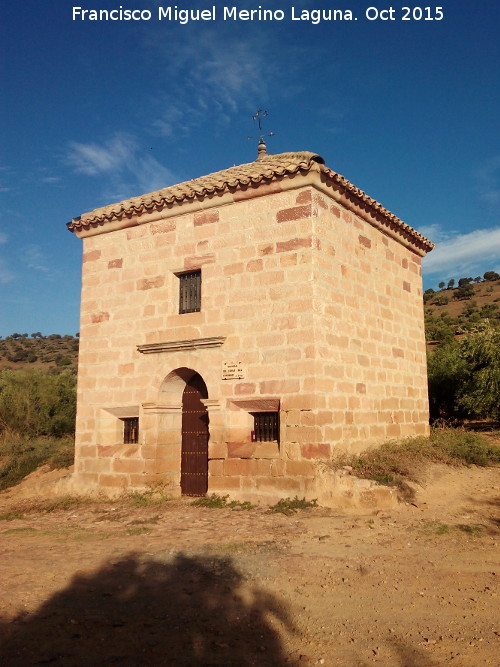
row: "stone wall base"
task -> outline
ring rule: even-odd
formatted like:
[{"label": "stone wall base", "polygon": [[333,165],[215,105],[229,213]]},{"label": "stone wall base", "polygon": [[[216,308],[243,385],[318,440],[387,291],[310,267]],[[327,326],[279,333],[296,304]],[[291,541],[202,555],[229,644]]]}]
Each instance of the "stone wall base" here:
[{"label": "stone wall base", "polygon": [[[315,462],[314,475],[289,477],[281,476],[249,477],[233,476],[209,477],[209,487],[208,494],[227,495],[231,499],[251,502],[257,505],[271,505],[283,498],[292,498],[296,496],[308,500],[316,500],[319,506],[337,509],[366,512],[381,509],[395,509],[398,504],[396,489],[381,485],[373,481],[357,478],[344,469],[338,470],[331,469],[321,462]],[[84,478],[70,470],[49,470],[48,466],[43,466],[25,479],[15,490],[16,497],[60,497],[66,495],[77,495],[116,498],[128,490],[139,492],[152,488],[146,484],[141,488],[128,488],[118,480],[116,486],[100,486],[86,482]],[[181,497],[179,486],[165,489],[166,494],[174,498]]]},{"label": "stone wall base", "polygon": [[334,470],[319,460],[315,463],[313,475],[301,477],[229,477],[209,478],[209,494],[228,495],[230,499],[250,502],[262,505],[271,505],[283,498],[292,498],[296,496],[310,501],[316,500],[319,506],[337,509],[367,511],[396,508],[399,502],[396,489],[383,485],[371,480],[357,478],[344,469]]}]

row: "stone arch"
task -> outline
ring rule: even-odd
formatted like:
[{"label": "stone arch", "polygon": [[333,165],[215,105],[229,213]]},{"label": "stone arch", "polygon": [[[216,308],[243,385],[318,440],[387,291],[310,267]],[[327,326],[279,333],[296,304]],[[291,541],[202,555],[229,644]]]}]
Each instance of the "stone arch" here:
[{"label": "stone arch", "polygon": [[158,402],[159,405],[171,407],[173,408],[182,406],[182,397],[186,384],[199,372],[187,367],[180,367],[171,371],[164,379],[161,384],[159,389]]}]

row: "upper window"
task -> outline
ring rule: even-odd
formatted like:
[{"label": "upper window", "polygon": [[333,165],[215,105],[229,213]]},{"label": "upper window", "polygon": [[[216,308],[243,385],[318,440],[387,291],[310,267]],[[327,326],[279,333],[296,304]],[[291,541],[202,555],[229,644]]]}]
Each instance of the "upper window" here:
[{"label": "upper window", "polygon": [[124,424],[123,439],[124,444],[133,444],[138,443],[139,427],[139,421],[138,417],[131,417],[129,418],[123,418],[122,420]]},{"label": "upper window", "polygon": [[201,269],[186,273],[179,274],[179,314],[194,312],[199,312],[201,309]]},{"label": "upper window", "polygon": [[259,413],[253,413],[254,419],[254,425],[253,440],[266,442],[279,441],[279,416],[277,412],[261,412]]}]

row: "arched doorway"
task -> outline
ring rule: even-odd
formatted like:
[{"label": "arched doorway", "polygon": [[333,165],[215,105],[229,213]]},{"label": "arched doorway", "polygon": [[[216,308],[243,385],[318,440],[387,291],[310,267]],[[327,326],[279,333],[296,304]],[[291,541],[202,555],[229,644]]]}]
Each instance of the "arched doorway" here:
[{"label": "arched doorway", "polygon": [[196,372],[186,383],[182,397],[182,437],[181,460],[181,494],[192,496],[202,496],[206,494],[208,487],[208,455],[209,423],[208,412],[201,399],[208,399],[207,387],[201,376]]}]

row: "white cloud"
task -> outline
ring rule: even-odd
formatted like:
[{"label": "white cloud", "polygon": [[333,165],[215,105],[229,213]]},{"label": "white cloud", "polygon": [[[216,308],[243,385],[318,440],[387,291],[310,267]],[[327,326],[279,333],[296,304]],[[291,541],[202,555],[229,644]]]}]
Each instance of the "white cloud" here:
[{"label": "white cloud", "polygon": [[24,253],[24,259],[28,268],[34,269],[45,273],[49,272],[49,268],[46,264],[46,260],[39,246],[35,245],[30,245],[25,248]]},{"label": "white cloud", "polygon": [[477,175],[479,184],[479,198],[486,203],[492,205],[496,205],[500,204],[500,155],[494,157],[487,162]]},{"label": "white cloud", "polygon": [[135,140],[127,134],[119,133],[101,145],[94,143],[85,144],[76,142],[70,142],[70,151],[67,157],[68,162],[77,172],[89,175],[97,175],[122,169],[124,164],[132,157],[135,146]]},{"label": "white cloud", "polygon": [[[10,270],[6,261],[2,258],[0,258],[0,284],[6,284],[12,281],[15,277],[14,273]],[[0,245],[7,243],[8,239],[6,234],[0,231]]]},{"label": "white cloud", "polygon": [[[500,227],[489,229],[480,229],[464,234],[458,234],[446,237],[439,228],[434,226],[436,233],[432,240],[438,240],[436,247],[423,261],[423,270],[425,274],[439,274],[443,279],[449,275],[481,274],[488,270],[498,270],[500,263]],[[422,234],[426,231],[421,229]],[[442,240],[438,241],[440,235]]]},{"label": "white cloud", "polygon": [[443,231],[443,230],[439,224],[435,223],[430,225],[423,226],[418,228],[418,232],[434,243],[438,244],[450,238],[451,234],[448,232]]},{"label": "white cloud", "polygon": [[0,258],[0,284],[6,284],[12,281],[15,277],[14,273],[9,269],[5,261]]},{"label": "white cloud", "polygon": [[101,144],[94,142],[86,144],[75,142],[71,142],[66,160],[77,172],[92,176],[108,176],[105,184],[106,196],[116,200],[156,190],[179,181],[172,171],[163,165],[154,157],[150,153],[150,147],[140,145],[137,139],[131,134],[117,133]]},{"label": "white cloud", "polygon": [[[286,64],[276,54],[281,51],[277,43],[276,27],[262,25],[257,34],[242,34],[232,24],[185,35],[181,44],[177,44],[175,49],[166,48],[163,32],[153,39],[149,33],[147,47],[155,50],[155,62],[165,70],[165,88],[152,103],[159,105],[161,110],[152,125],[166,137],[176,134],[187,135],[196,127],[205,127],[207,132],[228,125],[237,114],[241,120],[242,111],[248,115],[248,128],[251,129],[251,115],[269,96],[270,91],[279,88],[285,104],[292,88],[297,93],[297,82],[302,79],[297,73],[297,64],[312,60],[315,55],[301,46],[286,44],[288,55],[293,49],[295,57],[301,54],[305,57],[286,58]],[[182,76],[172,77],[171,72],[179,72]]]}]

